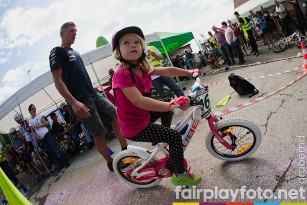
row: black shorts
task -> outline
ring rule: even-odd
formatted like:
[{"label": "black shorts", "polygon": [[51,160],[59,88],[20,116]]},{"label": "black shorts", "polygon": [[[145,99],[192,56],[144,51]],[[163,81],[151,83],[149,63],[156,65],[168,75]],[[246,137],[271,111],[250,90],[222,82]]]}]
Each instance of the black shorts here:
[{"label": "black shorts", "polygon": [[106,98],[99,94],[97,94],[97,95],[93,97],[89,97],[80,101],[84,104],[90,109],[91,117],[86,118],[82,118],[81,121],[90,134],[94,137],[102,136],[105,135],[110,128],[113,119],[117,118],[115,106],[108,100]]},{"label": "black shorts", "polygon": [[268,33],[268,29],[267,28],[263,28],[262,31],[263,31],[263,35]]}]

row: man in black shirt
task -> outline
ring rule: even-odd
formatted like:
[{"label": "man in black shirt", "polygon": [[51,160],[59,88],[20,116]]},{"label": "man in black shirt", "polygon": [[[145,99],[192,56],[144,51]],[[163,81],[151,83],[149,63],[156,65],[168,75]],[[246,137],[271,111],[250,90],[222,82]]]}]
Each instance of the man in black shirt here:
[{"label": "man in black shirt", "polygon": [[112,123],[114,132],[120,142],[122,149],[126,149],[127,145],[126,139],[122,136],[118,122],[114,105],[94,90],[89,76],[84,65],[81,57],[79,53],[71,48],[71,46],[75,41],[77,33],[76,25],[72,22],[68,22],[63,24],[60,31],[61,41],[62,39],[61,47],[56,47],[51,50],[49,58],[51,71],[52,72],[56,88],[65,99],[76,115],[81,121],[89,132],[94,138],[96,148],[103,157],[107,161],[109,170],[113,172],[112,161],[113,161],[108,150],[105,140],[106,129],[102,122],[103,117]]}]

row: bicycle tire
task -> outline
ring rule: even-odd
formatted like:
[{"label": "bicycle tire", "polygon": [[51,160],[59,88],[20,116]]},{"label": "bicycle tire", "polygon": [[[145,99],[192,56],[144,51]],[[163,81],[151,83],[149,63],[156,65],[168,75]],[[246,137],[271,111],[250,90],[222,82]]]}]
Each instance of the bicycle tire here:
[{"label": "bicycle tire", "polygon": [[[300,39],[296,36],[295,35],[294,40],[295,45],[299,47],[300,49],[301,47],[301,43]],[[307,37],[306,37],[302,35],[300,37],[302,41],[303,39],[303,41],[306,47],[307,45]]]},{"label": "bicycle tire", "polygon": [[[113,162],[113,167],[114,171],[118,178],[124,182],[137,188],[150,188],[155,186],[160,183],[162,179],[158,179],[150,180],[147,182],[143,182],[139,181],[136,179],[131,179],[123,173],[122,169],[120,166],[122,165],[122,161],[123,159],[132,158],[137,158],[138,160],[142,160],[137,154],[132,152],[128,150],[126,150],[119,153],[114,157]],[[132,163],[127,166],[129,167]],[[126,166],[125,169],[127,168]]]},{"label": "bicycle tire", "polygon": [[[250,135],[251,135],[253,140],[251,144],[241,145],[238,142],[238,145],[234,151],[228,149],[218,141],[214,135],[210,132],[206,139],[206,146],[210,154],[217,158],[221,160],[230,161],[239,161],[244,159],[248,157],[254,153],[258,148],[261,142],[261,134],[260,130],[255,124],[250,121],[246,119],[238,118],[230,118],[228,119],[224,119],[220,121],[216,124],[216,128],[218,132],[222,132],[226,129],[230,129],[228,128],[234,129],[238,127],[242,129],[246,129],[248,131],[245,135],[249,134]],[[230,153],[223,153],[219,151],[218,150],[216,146],[215,141],[223,148]],[[237,138],[237,142],[241,141],[240,140],[238,134],[242,134],[240,133],[239,132],[236,136],[236,130],[234,130],[234,134]],[[231,140],[224,137],[225,140],[231,143],[230,141]],[[241,149],[241,153],[234,153],[240,151]],[[249,147],[245,146],[249,145]]]},{"label": "bicycle tire", "polygon": [[287,46],[287,45],[283,40],[279,40],[275,42],[274,43],[272,47],[272,48],[275,53],[279,53],[285,50]]}]

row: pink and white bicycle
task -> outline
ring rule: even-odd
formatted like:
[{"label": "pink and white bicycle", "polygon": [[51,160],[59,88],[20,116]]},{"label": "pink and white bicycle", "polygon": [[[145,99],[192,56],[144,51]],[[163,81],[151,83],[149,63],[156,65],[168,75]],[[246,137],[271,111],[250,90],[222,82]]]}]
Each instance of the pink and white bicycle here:
[{"label": "pink and white bicycle", "polygon": [[[208,86],[202,83],[198,74],[194,73],[195,82],[187,95],[190,99],[191,105],[195,107],[183,120],[172,127],[183,136],[183,148],[187,148],[201,119],[206,119],[211,130],[206,139],[206,146],[209,152],[216,158],[227,161],[237,161],[242,160],[253,154],[259,147],[261,140],[261,133],[258,127],[253,123],[246,119],[238,118],[233,118],[220,120],[211,114],[211,109],[208,91]],[[116,174],[121,180],[130,185],[140,188],[148,188],[156,186],[163,178],[172,177],[173,171],[166,143],[159,143],[154,146],[153,151],[137,146],[128,145],[127,150],[121,152],[116,155],[113,161],[113,167]],[[189,168],[185,159],[185,169]],[[162,153],[164,157],[158,157]]]}]

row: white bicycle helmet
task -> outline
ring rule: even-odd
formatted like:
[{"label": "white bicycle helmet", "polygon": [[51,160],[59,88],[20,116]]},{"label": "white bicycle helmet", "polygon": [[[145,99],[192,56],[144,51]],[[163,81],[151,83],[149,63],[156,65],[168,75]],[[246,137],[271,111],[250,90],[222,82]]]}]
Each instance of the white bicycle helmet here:
[{"label": "white bicycle helmet", "polygon": [[9,131],[10,136],[11,135],[16,133],[16,129],[15,128],[11,128]]},{"label": "white bicycle helmet", "polygon": [[21,119],[23,118],[22,114],[17,113],[14,117],[14,120],[17,122]]}]

